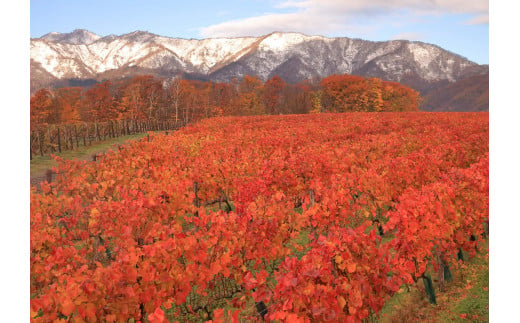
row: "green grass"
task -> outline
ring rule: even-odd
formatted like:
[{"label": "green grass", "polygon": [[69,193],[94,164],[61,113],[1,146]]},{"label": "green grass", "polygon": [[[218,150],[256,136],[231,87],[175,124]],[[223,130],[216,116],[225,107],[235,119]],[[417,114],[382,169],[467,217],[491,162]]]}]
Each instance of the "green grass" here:
[{"label": "green grass", "polygon": [[424,289],[422,280],[408,288],[404,287],[389,300],[385,304],[380,314],[372,318],[371,322],[445,322],[487,322],[489,315],[489,269],[488,244],[486,240],[481,246],[479,251],[475,257],[471,258],[465,253],[465,261],[463,267],[458,269],[450,268],[454,277],[454,282],[447,282],[445,291],[439,291],[435,278],[436,274],[432,274],[438,305],[429,305]]},{"label": "green grass", "polygon": [[[109,150],[115,145],[124,144],[129,140],[136,140],[145,137],[148,133],[142,133],[140,134],[136,134],[124,136],[94,143],[90,146],[82,147],[72,150],[63,151],[62,153],[56,153],[55,155],[59,156],[67,160],[78,159],[90,159],[93,154]],[[33,158],[30,162],[30,178],[44,176],[47,170],[58,165],[55,161],[51,159],[50,155],[41,156],[37,155],[33,155]]]},{"label": "green grass", "polygon": [[475,322],[487,322],[489,319],[489,261],[488,257],[476,257],[471,260],[470,266],[465,273],[466,284],[471,287],[468,289],[462,287],[458,295],[457,299],[448,306],[448,311],[444,312],[440,317],[440,321],[461,322],[466,322],[469,320]]}]

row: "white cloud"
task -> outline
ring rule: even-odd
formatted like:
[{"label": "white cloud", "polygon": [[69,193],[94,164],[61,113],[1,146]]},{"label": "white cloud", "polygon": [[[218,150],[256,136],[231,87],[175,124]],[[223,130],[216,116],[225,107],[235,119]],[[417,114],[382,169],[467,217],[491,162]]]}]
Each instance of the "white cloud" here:
[{"label": "white cloud", "polygon": [[427,12],[448,13],[488,13],[488,0],[351,0],[347,1],[341,0],[308,0],[306,1],[284,1],[276,5],[281,8],[301,8],[319,11],[326,11],[330,13],[335,13],[370,12],[387,12],[391,10],[398,10],[407,9]]},{"label": "white cloud", "polygon": [[[229,21],[200,29],[200,34],[204,37],[220,37],[251,36],[257,36],[264,35],[273,31],[278,31],[285,32],[296,31],[304,33],[315,33],[317,29],[316,27],[319,22],[316,17],[310,15],[297,13],[289,13],[287,14],[268,14],[261,16]],[[330,20],[319,29],[321,33],[333,32],[336,28],[335,23]]]},{"label": "white cloud", "polygon": [[283,1],[285,2],[280,2],[276,4],[275,5],[276,8],[289,8],[291,7],[304,8],[308,6],[308,2],[306,1]]},{"label": "white cloud", "polygon": [[475,17],[467,21],[466,22],[466,23],[471,25],[480,24],[489,24],[489,16],[488,14],[484,14]]},{"label": "white cloud", "polygon": [[482,0],[351,0],[347,1],[341,0],[309,0],[303,1],[288,0],[277,2],[273,7],[295,10],[288,13],[269,13],[262,15],[243,19],[233,20],[200,28],[199,32],[202,37],[260,36],[275,31],[295,31],[310,34],[327,34],[337,32],[350,32],[354,29],[365,28],[369,19],[376,19],[383,16],[397,15],[407,12],[412,15],[449,14],[467,14],[476,15],[467,23],[487,23],[488,9],[488,0]]}]

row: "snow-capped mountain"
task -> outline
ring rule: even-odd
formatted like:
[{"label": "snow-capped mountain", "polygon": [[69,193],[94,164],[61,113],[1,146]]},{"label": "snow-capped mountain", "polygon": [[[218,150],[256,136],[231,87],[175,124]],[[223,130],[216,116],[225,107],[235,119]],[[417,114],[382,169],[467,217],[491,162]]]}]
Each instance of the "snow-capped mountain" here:
[{"label": "snow-capped mountain", "polygon": [[65,43],[77,45],[82,44],[90,44],[101,38],[100,36],[86,30],[81,29],[77,29],[70,33],[65,33],[51,32],[45,35],[40,38],[45,40]]},{"label": "snow-capped mountain", "polygon": [[258,75],[263,81],[277,74],[288,82],[296,82],[306,79],[345,73],[378,77],[387,80],[406,83],[422,91],[439,82],[445,84],[475,75],[488,74],[488,66],[476,64],[461,56],[445,50],[435,45],[415,41],[397,40],[378,42],[347,38],[330,38],[319,36],[309,36],[298,33],[273,33],[259,37],[218,38],[197,40],[165,37],[142,31],[138,31],[118,36],[113,35],[102,37],[85,30],[76,30],[71,33],[50,33],[40,38],[31,39],[31,86],[43,86],[47,83],[65,79],[92,79],[96,80],[126,76],[141,73],[166,76],[182,73],[188,77],[218,81],[229,81],[234,78],[239,79],[247,74]]}]

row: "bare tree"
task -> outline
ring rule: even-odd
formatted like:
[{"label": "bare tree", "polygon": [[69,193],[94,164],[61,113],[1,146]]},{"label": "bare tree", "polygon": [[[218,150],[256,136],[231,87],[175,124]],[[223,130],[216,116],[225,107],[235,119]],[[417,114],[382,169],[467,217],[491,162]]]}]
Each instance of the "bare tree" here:
[{"label": "bare tree", "polygon": [[179,118],[179,102],[181,94],[181,78],[180,74],[177,74],[169,83],[169,90],[172,102],[175,108],[175,122],[178,122]]}]

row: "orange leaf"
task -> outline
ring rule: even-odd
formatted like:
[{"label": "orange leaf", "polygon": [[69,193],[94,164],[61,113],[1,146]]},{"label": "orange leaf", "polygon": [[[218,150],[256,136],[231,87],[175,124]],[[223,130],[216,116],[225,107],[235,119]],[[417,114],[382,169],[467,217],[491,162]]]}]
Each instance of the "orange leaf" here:
[{"label": "orange leaf", "polygon": [[71,299],[69,298],[65,298],[61,303],[61,312],[64,316],[68,316],[74,312],[75,306]]},{"label": "orange leaf", "polygon": [[148,319],[150,323],[160,322],[164,322],[165,318],[164,313],[160,308],[157,308],[154,312],[148,316]]},{"label": "orange leaf", "polygon": [[231,320],[232,318],[232,323],[237,323],[239,322],[238,317],[239,312],[240,314],[240,310],[235,310],[232,315]]},{"label": "orange leaf", "polygon": [[224,313],[224,309],[218,309],[214,310],[214,321],[212,321],[216,323],[219,322],[224,322],[223,319]]},{"label": "orange leaf", "polygon": [[346,265],[348,273],[352,273],[356,271],[356,263],[350,262]]},{"label": "orange leaf", "polygon": [[339,304],[341,309],[343,309],[346,304],[346,301],[344,297],[342,296],[338,296],[338,304]]}]

